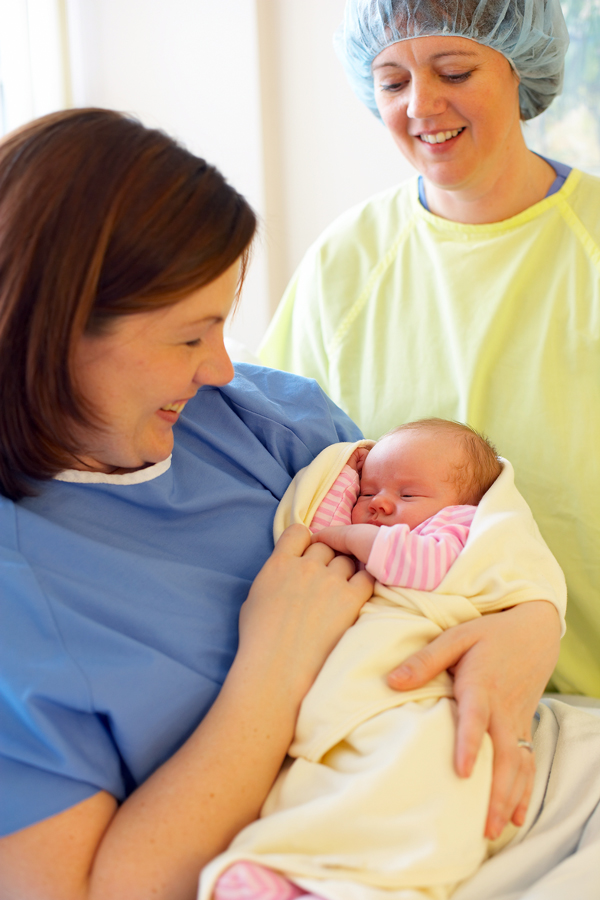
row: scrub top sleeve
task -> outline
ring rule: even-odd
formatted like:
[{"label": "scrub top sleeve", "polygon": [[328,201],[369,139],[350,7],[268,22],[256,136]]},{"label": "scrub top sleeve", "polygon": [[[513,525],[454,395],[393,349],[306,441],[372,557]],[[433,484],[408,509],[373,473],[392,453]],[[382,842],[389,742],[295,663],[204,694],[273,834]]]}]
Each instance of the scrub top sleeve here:
[{"label": "scrub top sleeve", "polygon": [[360,430],[344,412],[329,399],[314,380],[267,368],[243,363],[236,365],[236,379],[220,390],[235,404],[237,414],[277,461],[291,476],[307,465],[328,445],[342,441],[353,442],[363,437]]},{"label": "scrub top sleeve", "polygon": [[[125,796],[124,777],[119,756],[102,717],[91,713],[90,691],[84,675],[68,654],[52,613],[29,565],[10,545],[0,548],[0,570],[3,588],[0,609],[0,628],[12,638],[4,644],[0,667],[0,835],[5,835],[56,814],[104,789],[120,800]],[[4,538],[11,505],[0,499],[0,532]]]}]

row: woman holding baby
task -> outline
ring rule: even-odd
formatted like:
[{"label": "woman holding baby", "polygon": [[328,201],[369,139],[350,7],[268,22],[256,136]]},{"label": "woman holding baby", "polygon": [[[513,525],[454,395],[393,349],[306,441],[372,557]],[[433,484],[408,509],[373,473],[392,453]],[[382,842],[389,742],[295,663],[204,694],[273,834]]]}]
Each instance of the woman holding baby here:
[{"label": "woman holding baby", "polygon": [[295,473],[332,441],[357,439],[359,429],[314,386],[295,376],[244,366],[236,377],[223,345],[223,325],[241,287],[256,223],[252,209],[215,169],[165,136],[113,111],[83,109],[54,114],[26,125],[0,143],[0,639],[0,784],[0,895],[4,898],[170,898],[194,897],[200,868],[256,816],[291,743],[299,704],[328,654],[371,594],[372,579],[326,547],[311,547],[304,528],[289,531],[271,559],[273,511]]},{"label": "woman holding baby", "polygon": [[[252,211],[215,170],[162,135],[107,110],[76,110],[34,122],[4,140],[0,148],[0,382],[2,394],[0,433],[3,673],[1,895],[22,898],[193,898],[199,870],[257,815],[289,747],[300,703],[327,656],[371,594],[370,578],[298,527],[285,533],[272,556],[272,516],[292,477],[331,442],[358,440],[358,429],[315,386],[289,375],[244,366],[234,375],[222,343],[222,327],[239,291],[255,226]],[[425,318],[409,323],[411,346],[455,362],[462,406],[439,409],[444,417],[471,419],[475,399],[507,417],[506,395],[491,391],[474,364],[497,353],[484,311],[500,297],[504,256],[479,258],[466,238],[472,226],[466,208],[496,236],[492,216],[523,215],[553,186],[554,170],[517,145],[518,99],[525,76],[499,49],[470,37],[448,37],[438,20],[427,38],[400,17],[400,43],[375,48],[383,96],[395,98],[418,73],[414,103],[431,104],[429,128],[413,135],[401,100],[390,99],[384,118],[402,141],[434,148],[426,169],[427,227],[450,222],[469,251],[464,260],[485,275],[495,259],[495,292],[480,295],[446,341],[432,334],[431,294],[424,294]],[[553,605],[539,599],[444,633],[394,684],[411,689],[452,665],[460,717],[456,768],[468,775],[486,729],[494,742],[496,772],[487,832],[493,838],[509,819],[522,824],[532,787],[531,717],[556,660],[560,622]],[[548,320],[542,341],[533,348],[515,328],[515,312],[529,334],[536,316],[514,297],[512,314],[499,308],[495,324],[514,341],[518,359],[534,356],[540,365],[565,331]],[[415,384],[415,410],[423,401],[429,360],[408,355],[415,382],[392,387],[408,404]],[[576,222],[564,212],[580,242],[564,251],[584,263],[593,255],[583,209]],[[570,394],[562,394],[560,447],[573,437],[577,409]],[[458,162],[445,160],[434,117],[443,110],[456,151]],[[548,417],[540,383],[522,383],[517,398],[536,396],[540,424]],[[538,258],[534,236],[526,249],[546,290],[548,241]],[[449,104],[432,89],[439,84],[457,91],[470,84],[467,105]],[[592,364],[584,341],[568,349],[586,377]],[[535,467],[558,490],[552,457],[536,455]],[[472,349],[462,372],[459,339],[467,321]],[[455,393],[452,380],[435,378],[431,397]],[[586,332],[576,303],[568,308],[576,336]],[[477,13],[478,36],[496,19]],[[318,345],[322,338],[298,328],[299,340]],[[492,434],[510,459],[516,446]],[[557,38],[546,37],[542,55],[545,63]],[[505,380],[516,360],[511,356],[498,373]],[[476,281],[465,262],[459,281]],[[394,421],[419,416],[389,410]],[[560,65],[546,76],[557,87]],[[380,325],[396,340],[392,321]],[[393,209],[382,225],[393,228]],[[587,270],[571,277],[579,286]]]}]

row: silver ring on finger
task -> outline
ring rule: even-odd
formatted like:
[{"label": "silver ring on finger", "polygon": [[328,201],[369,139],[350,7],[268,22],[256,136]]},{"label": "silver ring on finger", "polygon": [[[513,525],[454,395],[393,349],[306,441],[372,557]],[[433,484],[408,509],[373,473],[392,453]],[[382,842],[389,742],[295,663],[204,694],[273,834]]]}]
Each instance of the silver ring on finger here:
[{"label": "silver ring on finger", "polygon": [[532,743],[524,739],[518,739],[517,742],[518,747],[523,748],[527,750],[531,753],[535,751]]}]

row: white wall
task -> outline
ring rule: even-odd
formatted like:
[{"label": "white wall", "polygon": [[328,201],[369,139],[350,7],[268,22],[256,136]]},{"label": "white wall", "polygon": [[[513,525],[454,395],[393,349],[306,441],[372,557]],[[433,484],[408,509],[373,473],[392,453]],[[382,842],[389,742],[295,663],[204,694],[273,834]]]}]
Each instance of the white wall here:
[{"label": "white wall", "polygon": [[64,6],[62,0],[0,0],[0,135],[12,130],[32,119],[69,105],[71,101],[68,67],[66,57],[66,43]]},{"label": "white wall", "polygon": [[237,0],[225,3],[214,0],[67,0],[73,105],[98,105],[132,112],[148,125],[161,127],[220,168],[258,211],[263,224],[241,308],[232,325],[231,334],[254,351],[288,280],[308,245],[334,217],[357,201],[406,177],[411,173],[381,125],[353,96],[332,47],[332,34],[341,19],[345,0]]},{"label": "white wall", "polygon": [[[274,25],[267,61],[278,84],[276,117],[279,129],[278,143],[280,172],[279,217],[282,233],[283,270],[286,282],[308,246],[335,217],[355,203],[410,176],[414,171],[397,150],[380,121],[356,99],[347,82],[342,67],[333,50],[332,39],[334,32],[342,20],[345,0],[263,0]],[[280,294],[285,285],[279,284],[276,294]]]},{"label": "white wall", "polygon": [[[264,205],[255,0],[235,0],[236,16],[232,17],[230,4],[204,0],[67,0],[72,66],[73,105],[110,107],[136,114],[147,126],[160,127],[181,141],[193,152],[213,162],[259,211]],[[241,338],[254,348],[267,323],[270,311],[264,300],[268,293],[265,255],[258,251],[248,281],[247,290],[252,316],[244,309],[236,323]]]}]

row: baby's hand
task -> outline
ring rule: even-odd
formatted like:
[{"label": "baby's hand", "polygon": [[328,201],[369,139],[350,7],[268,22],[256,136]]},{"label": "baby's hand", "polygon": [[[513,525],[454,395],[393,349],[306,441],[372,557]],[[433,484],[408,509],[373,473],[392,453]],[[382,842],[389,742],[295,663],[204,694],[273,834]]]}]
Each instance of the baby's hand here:
[{"label": "baby's hand", "polygon": [[312,535],[311,542],[322,542],[338,552],[354,556],[363,563],[367,562],[378,531],[378,526],[367,524],[351,525],[325,528],[317,533]]},{"label": "baby's hand", "polygon": [[352,552],[347,545],[347,538],[353,526],[349,525],[347,526],[341,526],[327,527],[312,535],[311,539],[311,543],[320,542],[324,543],[328,546],[340,553],[352,555]]},{"label": "baby's hand", "polygon": [[353,469],[360,474],[366,458],[370,450],[364,446],[355,450],[347,461],[346,465]]}]

